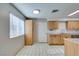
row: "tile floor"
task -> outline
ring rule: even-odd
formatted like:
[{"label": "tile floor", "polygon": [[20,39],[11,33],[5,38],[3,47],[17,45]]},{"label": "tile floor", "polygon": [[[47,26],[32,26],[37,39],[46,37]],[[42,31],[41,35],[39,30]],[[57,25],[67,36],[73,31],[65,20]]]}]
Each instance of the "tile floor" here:
[{"label": "tile floor", "polygon": [[52,45],[50,46],[46,43],[36,43],[31,46],[26,46],[15,56],[64,56],[64,46],[63,45],[59,46],[61,45]]}]

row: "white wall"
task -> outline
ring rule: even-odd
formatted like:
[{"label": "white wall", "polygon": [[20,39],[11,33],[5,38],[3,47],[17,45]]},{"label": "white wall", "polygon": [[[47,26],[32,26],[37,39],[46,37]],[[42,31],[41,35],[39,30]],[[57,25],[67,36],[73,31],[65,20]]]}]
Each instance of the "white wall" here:
[{"label": "white wall", "polygon": [[59,23],[59,28],[60,30],[65,29],[66,29],[66,22],[59,22],[58,25]]},{"label": "white wall", "polygon": [[22,36],[11,39],[9,37],[9,32],[10,32],[9,28],[10,26],[9,22],[10,18],[9,20],[9,14],[10,12],[22,19],[24,20],[24,16],[19,13],[17,9],[16,9],[12,6],[9,4],[4,4],[6,3],[2,4],[4,3],[0,3],[0,55],[4,55],[2,56],[7,55],[16,55],[16,54],[24,45],[24,39],[23,41],[24,37]]}]

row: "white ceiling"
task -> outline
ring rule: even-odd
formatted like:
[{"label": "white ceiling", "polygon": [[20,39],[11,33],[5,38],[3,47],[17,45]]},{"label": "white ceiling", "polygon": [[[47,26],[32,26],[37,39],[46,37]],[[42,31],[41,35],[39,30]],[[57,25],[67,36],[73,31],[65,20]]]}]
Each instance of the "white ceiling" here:
[{"label": "white ceiling", "polygon": [[[77,14],[70,17],[68,17],[69,14],[77,10],[79,10],[79,3],[62,3],[64,4],[60,3],[14,3],[13,5],[23,13],[26,17],[33,18],[46,18],[50,19],[54,18],[52,19],[57,18],[73,18],[71,17],[75,18],[79,18],[79,13],[77,13]],[[41,12],[37,15],[36,15],[31,12],[35,9],[39,9],[40,11]],[[55,9],[58,9],[59,11],[55,13],[51,13],[53,9],[54,10]]]}]

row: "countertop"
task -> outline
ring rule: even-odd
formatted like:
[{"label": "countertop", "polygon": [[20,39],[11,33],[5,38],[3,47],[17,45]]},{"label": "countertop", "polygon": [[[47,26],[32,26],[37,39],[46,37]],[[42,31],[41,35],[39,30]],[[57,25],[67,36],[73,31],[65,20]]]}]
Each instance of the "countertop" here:
[{"label": "countertop", "polygon": [[53,31],[49,31],[46,33],[51,34],[66,34],[75,35],[79,35],[79,31],[63,31],[59,30],[55,30]]},{"label": "countertop", "polygon": [[65,41],[68,41],[74,43],[79,44],[79,38],[64,38]]}]

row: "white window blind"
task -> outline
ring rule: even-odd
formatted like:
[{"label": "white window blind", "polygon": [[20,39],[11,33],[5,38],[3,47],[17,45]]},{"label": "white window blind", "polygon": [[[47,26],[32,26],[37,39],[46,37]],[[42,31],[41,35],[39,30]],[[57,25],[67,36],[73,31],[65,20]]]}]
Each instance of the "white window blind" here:
[{"label": "white window blind", "polygon": [[10,13],[10,38],[16,37],[24,34],[24,21],[21,19]]}]

